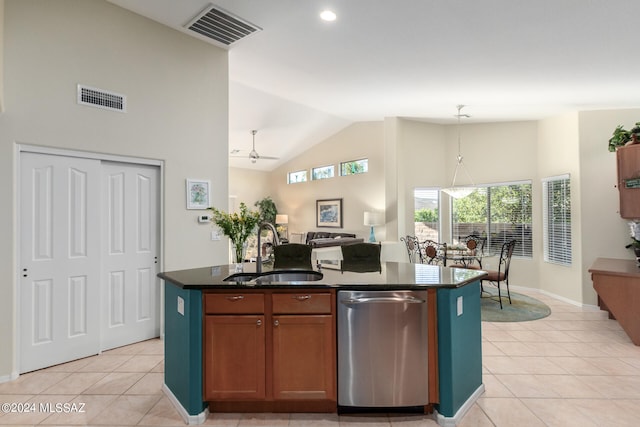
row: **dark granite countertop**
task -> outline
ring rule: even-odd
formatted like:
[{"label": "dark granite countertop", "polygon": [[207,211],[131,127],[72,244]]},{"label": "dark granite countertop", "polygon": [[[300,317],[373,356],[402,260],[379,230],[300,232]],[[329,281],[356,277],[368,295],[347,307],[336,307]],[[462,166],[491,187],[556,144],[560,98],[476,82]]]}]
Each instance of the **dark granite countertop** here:
[{"label": "dark granite countertop", "polygon": [[[322,268],[323,278],[318,281],[304,281],[263,283],[224,281],[225,278],[235,273],[235,265],[221,265],[158,273],[158,277],[184,289],[236,289],[313,288],[361,289],[365,287],[388,290],[438,288],[454,288],[461,287],[485,277],[487,272],[476,270],[452,268],[422,264],[387,262],[382,264],[381,272],[360,273],[356,272],[343,272],[328,268]],[[243,272],[248,273],[255,273],[256,263],[244,263]],[[263,272],[273,271],[270,266],[263,266]]]}]

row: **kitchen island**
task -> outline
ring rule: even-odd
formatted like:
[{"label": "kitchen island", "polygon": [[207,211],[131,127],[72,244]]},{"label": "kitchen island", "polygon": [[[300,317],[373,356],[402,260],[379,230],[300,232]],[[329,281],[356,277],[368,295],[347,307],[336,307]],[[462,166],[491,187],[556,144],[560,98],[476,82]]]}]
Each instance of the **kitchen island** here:
[{"label": "kitchen island", "polygon": [[[480,280],[487,275],[483,271],[449,268],[430,265],[386,262],[380,272],[360,273],[323,269],[321,279],[312,281],[254,281],[240,275],[234,280],[224,280],[234,274],[233,266],[224,265],[161,273],[159,277],[165,280],[165,392],[176,406],[188,424],[204,422],[209,410],[224,412],[234,411],[337,412],[337,384],[341,383],[336,368],[336,296],[342,291],[425,291],[428,295],[429,358],[424,362],[429,368],[429,404],[425,404],[425,411],[434,410],[440,425],[455,425],[483,391],[481,349]],[[238,369],[216,370],[211,361],[221,359]],[[250,278],[256,264],[246,263],[243,270]],[[307,359],[309,367],[302,364]]]}]

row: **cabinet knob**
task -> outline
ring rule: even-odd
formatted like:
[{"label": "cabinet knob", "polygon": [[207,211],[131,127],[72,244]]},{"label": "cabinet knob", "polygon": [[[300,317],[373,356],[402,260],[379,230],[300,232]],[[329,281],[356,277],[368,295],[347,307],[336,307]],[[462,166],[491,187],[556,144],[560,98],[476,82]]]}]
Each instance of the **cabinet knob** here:
[{"label": "cabinet knob", "polygon": [[260,320],[257,320],[256,324],[258,325],[256,326],[261,326],[262,324],[262,320],[258,319]]},{"label": "cabinet knob", "polygon": [[274,326],[279,326],[279,320],[275,320],[274,322]]},{"label": "cabinet knob", "polygon": [[242,300],[243,298],[244,300],[244,296],[240,295],[236,295],[234,296],[227,296],[226,299],[233,302]]},{"label": "cabinet knob", "polygon": [[309,295],[296,295],[291,298],[298,300],[299,301],[304,301],[309,299],[312,297]]}]

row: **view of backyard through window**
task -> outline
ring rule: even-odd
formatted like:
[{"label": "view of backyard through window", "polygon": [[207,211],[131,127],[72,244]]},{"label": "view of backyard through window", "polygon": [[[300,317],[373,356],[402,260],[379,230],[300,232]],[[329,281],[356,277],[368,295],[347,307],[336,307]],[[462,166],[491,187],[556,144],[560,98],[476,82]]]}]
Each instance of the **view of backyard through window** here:
[{"label": "view of backyard through window", "polygon": [[473,234],[485,239],[484,253],[499,254],[502,244],[512,239],[517,239],[514,256],[532,258],[532,214],[531,181],[494,185],[480,186],[469,196],[458,199],[453,199],[451,209],[451,239],[446,236],[440,237],[439,196],[439,189],[419,188],[414,190],[415,212],[415,234],[421,242],[426,239],[456,244],[466,236]]}]

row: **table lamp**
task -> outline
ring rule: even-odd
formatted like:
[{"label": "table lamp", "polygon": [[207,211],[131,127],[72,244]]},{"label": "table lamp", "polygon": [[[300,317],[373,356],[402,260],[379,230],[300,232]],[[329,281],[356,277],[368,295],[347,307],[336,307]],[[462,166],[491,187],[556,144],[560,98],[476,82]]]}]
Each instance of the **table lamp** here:
[{"label": "table lamp", "polygon": [[364,212],[364,226],[370,226],[370,231],[369,242],[376,242],[374,231],[374,226],[383,225],[382,219],[382,215],[377,212]]},{"label": "table lamp", "polygon": [[277,214],[276,217],[275,221],[276,225],[280,225],[284,231],[285,235],[285,237],[288,241],[288,215],[286,214]]}]

